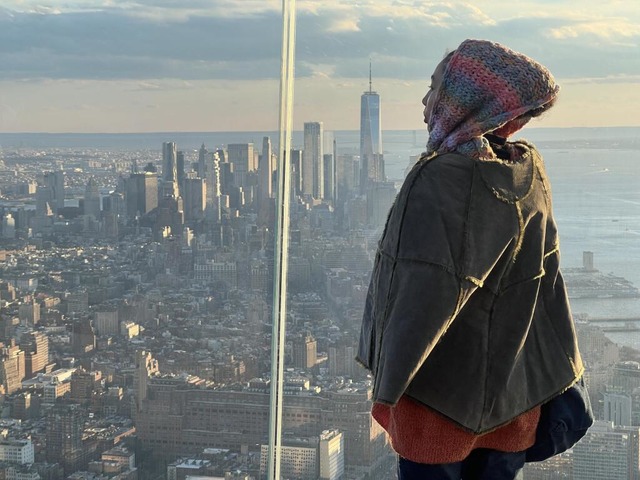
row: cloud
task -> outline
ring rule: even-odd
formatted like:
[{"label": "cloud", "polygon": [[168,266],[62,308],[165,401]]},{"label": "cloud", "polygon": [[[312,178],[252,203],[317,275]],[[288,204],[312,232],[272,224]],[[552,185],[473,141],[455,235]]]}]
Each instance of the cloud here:
[{"label": "cloud", "polygon": [[573,78],[564,80],[563,84],[569,85],[590,84],[640,84],[640,74],[630,75],[623,74],[621,75],[610,75],[599,77],[589,77]]},{"label": "cloud", "polygon": [[582,38],[595,38],[599,40],[607,40],[616,43],[621,39],[636,38],[640,36],[640,25],[623,18],[610,18],[605,20],[601,19],[589,19],[582,21],[576,21],[570,24],[555,28],[547,29],[546,34],[552,38],[559,40]]},{"label": "cloud", "polygon": [[360,30],[358,25],[358,21],[353,19],[336,19],[332,24],[327,30],[328,33],[354,32],[359,32]]},{"label": "cloud", "polygon": [[[0,79],[24,80],[45,78],[62,79],[126,79],[150,81],[157,79],[248,79],[277,78],[280,71],[280,1],[273,0],[70,0],[54,8],[33,0],[4,0],[0,14]],[[531,13],[530,9],[544,1],[522,2],[528,8],[501,13],[502,2],[482,2],[482,8],[466,2],[407,0],[361,0],[357,3],[334,0],[299,0],[296,76],[300,77],[363,78],[368,74],[368,60],[372,57],[375,77],[399,78],[409,80],[426,78],[447,49],[452,49],[466,38],[488,38],[502,42],[545,63],[560,78],[600,78],[608,76],[640,74],[640,58],[636,53],[640,39],[640,12],[629,14],[624,2],[608,12],[610,17],[568,11],[567,2],[546,14]]]}]

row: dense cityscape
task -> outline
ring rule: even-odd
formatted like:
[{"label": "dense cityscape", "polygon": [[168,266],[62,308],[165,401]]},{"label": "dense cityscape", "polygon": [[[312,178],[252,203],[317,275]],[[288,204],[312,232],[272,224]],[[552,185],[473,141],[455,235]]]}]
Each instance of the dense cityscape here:
[{"label": "dense cityscape", "polygon": [[[2,406],[0,453],[0,479],[15,480],[257,479],[264,478],[268,427],[271,353],[270,348],[275,215],[276,155],[269,136],[260,145],[237,143],[183,150],[170,138],[155,150],[109,151],[102,149],[5,148],[0,159],[1,216],[0,287],[0,383]],[[282,468],[284,479],[344,480],[392,478],[395,462],[383,429],[370,417],[371,380],[354,360],[362,310],[377,240],[397,187],[385,176],[380,121],[380,96],[370,87],[361,97],[360,154],[342,154],[336,142],[325,139],[322,121],[304,123],[304,144],[288,153],[293,175]],[[572,451],[525,469],[525,479],[638,479],[640,455],[640,353],[610,342],[601,328],[581,321],[577,326],[581,348],[588,367],[586,377],[598,423]],[[602,276],[593,266],[593,254],[585,252],[584,267],[569,271],[568,288],[573,297],[596,296],[606,284],[608,296],[638,297],[638,290],[623,279]]]}]

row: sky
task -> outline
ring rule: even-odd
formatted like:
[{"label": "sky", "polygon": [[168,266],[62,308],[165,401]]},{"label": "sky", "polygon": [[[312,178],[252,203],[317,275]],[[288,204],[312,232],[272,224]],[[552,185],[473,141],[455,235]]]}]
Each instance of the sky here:
[{"label": "sky", "polygon": [[[275,0],[71,0],[64,1],[2,0],[0,7],[0,132],[272,131],[277,129],[281,34],[281,1]],[[558,104],[533,126],[554,127],[640,126],[640,0],[516,0],[508,1],[478,0],[474,2],[395,0],[297,0],[296,69],[294,127],[300,129],[304,121],[322,121],[326,130],[359,129],[360,94],[368,88],[368,68],[371,59],[374,89],[381,95],[383,129],[423,129],[421,101],[433,69],[447,51],[454,49],[464,38],[481,38],[498,41],[547,65],[562,88]]]}]

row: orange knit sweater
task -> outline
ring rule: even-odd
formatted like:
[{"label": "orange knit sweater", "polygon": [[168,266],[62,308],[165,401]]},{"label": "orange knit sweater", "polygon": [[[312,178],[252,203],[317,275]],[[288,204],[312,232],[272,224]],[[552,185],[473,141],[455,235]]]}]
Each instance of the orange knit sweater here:
[{"label": "orange knit sweater", "polygon": [[525,450],[534,444],[540,413],[539,406],[517,417],[509,423],[490,432],[478,435],[469,432],[432,410],[407,396],[402,396],[398,403],[393,407],[375,402],[372,409],[372,417],[388,432],[394,450],[402,457],[418,463],[435,464],[452,463],[464,460],[474,448],[485,448],[508,452],[516,452]]}]

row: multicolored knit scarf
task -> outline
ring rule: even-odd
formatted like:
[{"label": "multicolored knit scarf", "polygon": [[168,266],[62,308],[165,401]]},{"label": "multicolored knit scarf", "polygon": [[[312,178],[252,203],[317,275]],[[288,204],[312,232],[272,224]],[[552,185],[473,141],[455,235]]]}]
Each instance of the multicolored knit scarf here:
[{"label": "multicolored knit scarf", "polygon": [[507,137],[519,130],[531,119],[552,106],[559,90],[552,75],[545,67],[524,55],[513,51],[497,43],[481,40],[465,40],[453,53],[444,70],[441,85],[436,94],[434,109],[429,120],[430,133],[426,152],[428,156],[455,151],[480,159],[495,159],[496,155],[483,135],[490,132],[502,137]]}]

